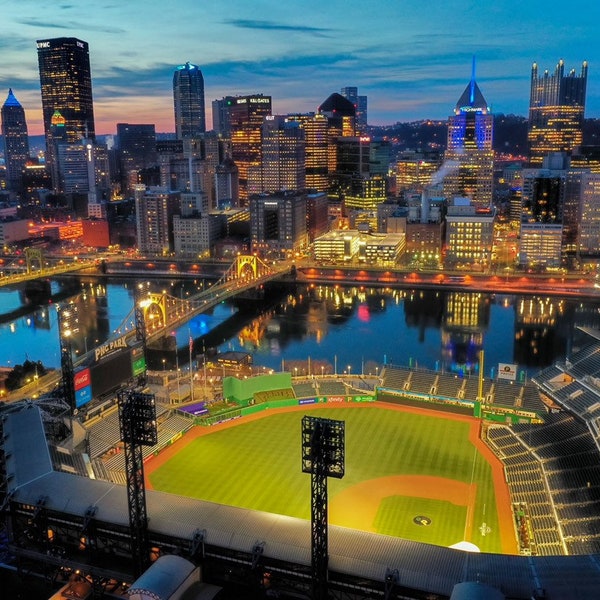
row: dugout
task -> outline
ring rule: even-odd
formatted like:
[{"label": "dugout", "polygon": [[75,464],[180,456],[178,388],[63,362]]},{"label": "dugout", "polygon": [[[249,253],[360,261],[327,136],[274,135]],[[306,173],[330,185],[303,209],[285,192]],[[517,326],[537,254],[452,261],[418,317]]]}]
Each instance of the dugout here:
[{"label": "dugout", "polygon": [[286,389],[290,390],[291,397],[293,397],[292,384],[292,378],[289,372],[261,375],[245,379],[239,379],[235,377],[225,377],[223,380],[223,395],[226,400],[241,403],[249,403],[254,400],[254,395],[264,392],[274,392],[278,390]]}]

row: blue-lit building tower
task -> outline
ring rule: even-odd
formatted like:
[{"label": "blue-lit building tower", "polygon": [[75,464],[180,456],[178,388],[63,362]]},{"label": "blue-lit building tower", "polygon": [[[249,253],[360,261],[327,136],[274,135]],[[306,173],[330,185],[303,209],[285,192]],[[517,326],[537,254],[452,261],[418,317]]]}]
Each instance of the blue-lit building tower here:
[{"label": "blue-lit building tower", "polygon": [[1,130],[4,141],[4,153],[7,172],[7,184],[10,191],[20,192],[22,187],[22,175],[26,164],[29,158],[29,146],[28,133],[24,110],[14,95],[12,89],[9,89],[8,96],[1,110],[2,125]]},{"label": "blue-lit building tower", "polygon": [[445,155],[445,170],[447,174],[444,179],[444,195],[450,200],[455,197],[468,197],[477,207],[490,207],[492,200],[493,176],[493,116],[475,80],[475,60],[473,66],[471,79],[455,106],[454,115],[449,117],[448,128],[447,149]]},{"label": "blue-lit building tower", "polygon": [[186,61],[185,65],[181,65],[176,68],[173,75],[173,92],[176,138],[181,139],[197,137],[206,132],[205,111],[204,80],[199,67]]}]

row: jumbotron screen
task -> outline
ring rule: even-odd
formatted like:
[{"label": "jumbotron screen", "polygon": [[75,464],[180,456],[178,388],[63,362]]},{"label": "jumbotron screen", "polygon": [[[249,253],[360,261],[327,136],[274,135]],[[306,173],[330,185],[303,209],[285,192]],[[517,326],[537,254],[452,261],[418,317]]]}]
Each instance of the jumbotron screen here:
[{"label": "jumbotron screen", "polygon": [[103,358],[91,367],[91,375],[92,397],[98,398],[117,389],[123,383],[132,378],[131,349],[123,349]]}]

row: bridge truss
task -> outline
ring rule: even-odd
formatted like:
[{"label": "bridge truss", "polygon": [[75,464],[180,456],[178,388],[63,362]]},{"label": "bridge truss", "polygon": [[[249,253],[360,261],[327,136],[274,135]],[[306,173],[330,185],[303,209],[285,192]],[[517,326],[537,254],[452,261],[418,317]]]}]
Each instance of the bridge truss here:
[{"label": "bridge truss", "polygon": [[[249,289],[256,288],[288,271],[290,266],[285,263],[273,267],[255,256],[239,255],[218,281],[195,295],[185,299],[178,298],[165,293],[150,292],[137,295],[137,309],[142,311],[146,329],[146,339],[148,343],[163,336],[168,332],[186,322],[192,317],[209,309],[221,302]],[[136,307],[134,307],[112,334],[110,340],[123,336],[132,337],[136,335],[135,318]]]}]

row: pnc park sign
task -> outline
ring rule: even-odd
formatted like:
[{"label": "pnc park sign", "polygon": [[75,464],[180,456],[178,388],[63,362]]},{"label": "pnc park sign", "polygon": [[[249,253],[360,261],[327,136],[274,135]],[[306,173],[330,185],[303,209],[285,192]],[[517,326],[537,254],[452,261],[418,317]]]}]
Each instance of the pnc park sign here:
[{"label": "pnc park sign", "polygon": [[121,336],[121,337],[103,344],[95,349],[95,361],[97,362],[110,355],[124,348],[129,348],[126,341],[126,336]]}]

